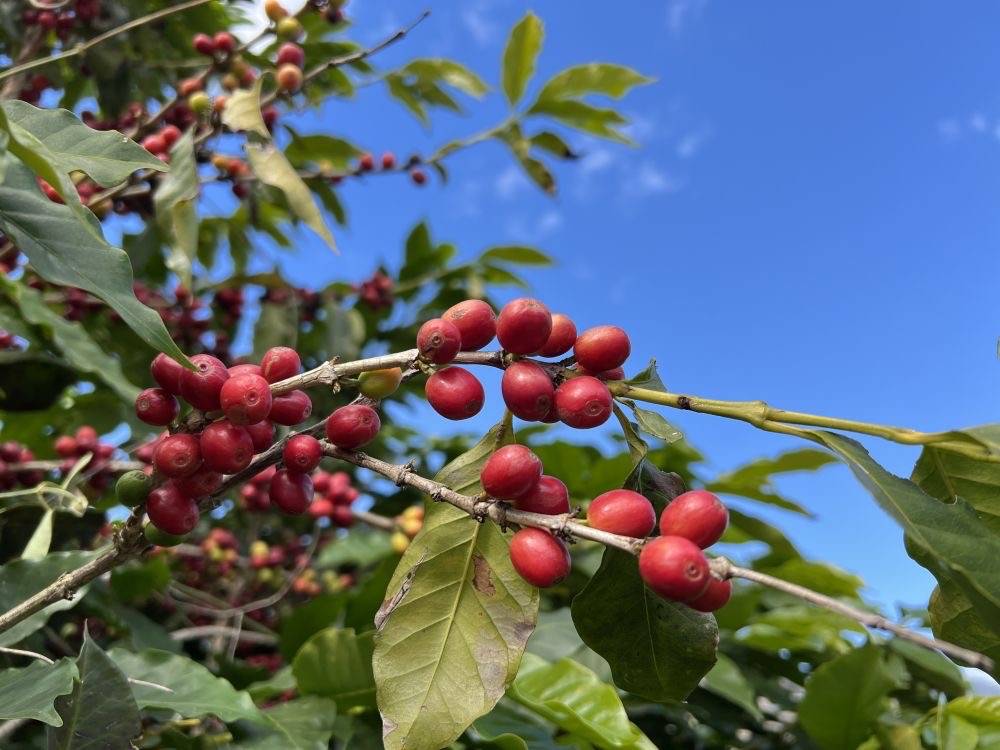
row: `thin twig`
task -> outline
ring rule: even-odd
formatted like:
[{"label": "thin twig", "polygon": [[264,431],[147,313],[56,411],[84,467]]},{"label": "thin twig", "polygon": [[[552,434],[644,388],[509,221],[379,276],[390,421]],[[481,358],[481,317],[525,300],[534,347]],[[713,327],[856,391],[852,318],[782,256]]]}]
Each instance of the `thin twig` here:
[{"label": "thin twig", "polygon": [[388,532],[392,532],[398,530],[398,524],[394,518],[389,517],[368,511],[363,511],[352,509],[352,517],[355,519],[375,528]]},{"label": "thin twig", "polygon": [[232,627],[224,625],[207,625],[180,629],[170,633],[171,640],[180,642],[218,636],[227,636],[238,635],[239,640],[244,642],[265,645],[274,645],[277,641],[277,636],[245,630],[237,631]]},{"label": "thin twig", "polygon": [[4,653],[12,655],[24,656],[43,661],[48,664],[54,664],[55,662],[49,657],[39,653],[31,651],[8,647],[0,647],[0,653]]}]

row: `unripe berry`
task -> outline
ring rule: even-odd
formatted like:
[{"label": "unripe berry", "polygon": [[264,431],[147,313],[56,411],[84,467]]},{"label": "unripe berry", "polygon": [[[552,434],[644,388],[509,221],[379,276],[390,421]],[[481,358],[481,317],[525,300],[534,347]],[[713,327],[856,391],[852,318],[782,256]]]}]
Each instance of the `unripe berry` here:
[{"label": "unripe berry", "polygon": [[401,556],[409,546],[410,540],[407,535],[399,531],[392,532],[390,539],[390,545],[394,553]]},{"label": "unripe berry", "polygon": [[202,91],[198,91],[189,96],[187,100],[188,105],[195,114],[201,116],[205,115],[212,110],[212,99],[208,94]]},{"label": "unripe berry", "polygon": [[402,371],[399,367],[363,372],[359,377],[359,389],[362,394],[377,400],[384,399],[396,391],[402,379]]},{"label": "unripe berry", "polygon": [[503,375],[501,387],[503,398],[507,407],[515,416],[528,421],[537,421],[543,419],[549,412],[554,402],[555,389],[549,376],[543,368],[534,362],[526,361],[518,361],[508,366]]},{"label": "unripe berry", "polygon": [[292,64],[283,64],[277,69],[276,76],[276,80],[279,88],[290,93],[294,93],[300,89],[303,81],[303,74],[301,68]]},{"label": "unripe berry", "polygon": [[282,454],[283,460],[287,468],[296,471],[306,473],[313,471],[319,464],[322,457],[322,449],[318,440],[314,436],[301,434],[291,437],[285,444]]},{"label": "unripe berry", "polygon": [[135,401],[135,409],[137,417],[142,421],[151,425],[162,426],[170,424],[177,416],[179,408],[176,398],[164,389],[160,388],[149,388],[140,392]]},{"label": "unripe berry", "polygon": [[202,462],[199,440],[191,434],[183,433],[178,433],[166,437],[159,441],[153,455],[153,463],[158,472],[168,477],[182,477],[194,473],[200,466]]},{"label": "unripe berry", "polygon": [[259,453],[265,450],[273,444],[275,432],[274,426],[269,420],[264,420],[255,424],[245,426],[251,437],[255,453]]},{"label": "unripe berry", "polygon": [[228,420],[234,424],[241,425],[254,424],[263,420],[268,416],[272,405],[272,397],[269,384],[262,376],[253,374],[240,374],[227,379],[220,390],[220,405]]},{"label": "unripe berry", "polygon": [[502,500],[513,500],[530,492],[539,481],[542,474],[542,462],[528,447],[518,444],[512,444],[501,447],[488,458],[480,471],[480,481],[483,491],[492,497]]},{"label": "unripe berry", "polygon": [[728,511],[719,498],[712,493],[704,490],[692,490],[677,496],[660,514],[660,534],[684,537],[703,549],[707,548],[719,540],[728,525]]},{"label": "unripe berry", "polygon": [[231,54],[235,49],[236,45],[236,41],[233,35],[226,31],[219,31],[213,38],[214,48],[219,52],[225,55]]},{"label": "unripe berry", "polygon": [[197,499],[210,495],[218,490],[223,480],[222,474],[204,466],[191,475],[173,480],[177,488],[186,496]]},{"label": "unripe berry", "polygon": [[275,33],[279,40],[295,41],[299,39],[303,32],[303,28],[300,22],[296,18],[289,16],[277,21]]},{"label": "unripe berry", "polygon": [[426,173],[420,169],[414,169],[410,171],[410,178],[413,183],[418,186],[422,186],[426,183],[427,177]]},{"label": "unripe berry", "polygon": [[589,329],[581,334],[576,340],[574,347],[574,354],[579,365],[591,372],[600,372],[614,369],[624,364],[631,351],[629,338],[624,330],[616,326],[606,325]]},{"label": "unripe berry", "polygon": [[276,65],[290,64],[300,68],[304,67],[305,55],[303,50],[299,45],[289,42],[281,45],[278,51],[276,59]]},{"label": "unripe berry", "polygon": [[451,366],[437,371],[428,378],[425,384],[425,394],[432,408],[446,418],[456,420],[469,418],[477,414],[482,408],[485,398],[483,387],[476,377],[463,368]]},{"label": "unripe berry", "polygon": [[565,543],[555,537],[550,533],[539,528],[525,527],[514,533],[510,543],[510,556],[514,568],[525,581],[539,588],[549,587],[563,580],[570,573],[571,559]]},{"label": "unripe berry", "polygon": [[529,298],[518,298],[505,305],[497,319],[497,336],[501,344],[507,351],[522,355],[535,353],[545,345],[551,332],[552,323],[550,311],[540,301]]},{"label": "unripe berry", "polygon": [[496,334],[496,316],[490,305],[483,301],[474,299],[464,301],[449,308],[441,317],[449,321],[459,329],[462,345],[462,351],[472,351],[480,349],[491,342]]},{"label": "unripe berry", "polygon": [[351,404],[340,408],[333,412],[326,422],[326,432],[328,440],[336,446],[346,450],[354,450],[372,441],[377,434],[381,426],[379,417],[376,411],[366,404]]},{"label": "unripe berry", "polygon": [[271,384],[291,377],[300,373],[302,368],[300,356],[293,348],[279,346],[271,348],[263,355],[260,366],[264,378]]},{"label": "unripe berry", "polygon": [[729,580],[722,581],[710,576],[710,581],[708,586],[702,594],[688,603],[688,606],[698,611],[705,612],[714,612],[723,607],[729,600],[733,589]]},{"label": "unripe berry", "polygon": [[159,529],[151,523],[144,525],[143,532],[145,537],[148,542],[154,545],[165,548],[175,546],[183,542],[184,536],[169,534]]},{"label": "unripe berry", "polygon": [[214,356],[206,354],[198,354],[189,359],[198,368],[194,371],[184,369],[181,378],[181,394],[183,398],[196,408],[206,411],[216,410],[220,408],[219,397],[222,386],[229,377],[228,371],[223,363]]},{"label": "unripe berry", "polygon": [[278,0],[265,0],[264,7],[266,15],[272,22],[276,22],[286,17],[288,13]]},{"label": "unripe berry", "polygon": [[604,423],[612,413],[612,397],[606,385],[596,378],[589,376],[577,376],[564,382],[555,390],[555,405],[560,420],[571,427],[580,428],[592,428]]},{"label": "unripe berry", "polygon": [[563,355],[573,347],[577,337],[576,327],[572,320],[564,314],[558,313],[552,315],[552,327],[548,338],[544,345],[539,349],[538,354],[544,357],[554,357]]},{"label": "unripe berry", "polygon": [[168,482],[152,490],[149,495],[146,506],[146,511],[151,522],[159,529],[167,534],[182,536],[187,534],[194,529],[197,524],[199,517],[198,507],[194,500],[182,494],[172,483]]},{"label": "unripe berry", "polygon": [[570,512],[570,508],[568,491],[566,485],[556,477],[546,475],[542,475],[534,487],[526,494],[513,500],[515,507],[520,510],[549,515],[556,515]]},{"label": "unripe berry", "polygon": [[274,423],[287,426],[294,426],[306,420],[312,412],[312,402],[308,395],[302,390],[294,390],[286,394],[272,398],[272,405],[268,417]]},{"label": "unripe berry", "polygon": [[117,481],[115,487],[116,497],[121,504],[130,507],[139,505],[145,502],[153,486],[153,481],[151,477],[141,470],[132,470],[121,475]]},{"label": "unripe berry", "polygon": [[425,322],[419,330],[416,339],[417,347],[422,357],[435,364],[444,364],[452,361],[460,349],[462,344],[460,331],[454,324],[447,320],[440,318],[435,318]]},{"label": "unripe berry", "polygon": [[247,467],[250,463],[254,454],[253,442],[249,433],[245,428],[233,424],[224,419],[207,425],[201,436],[200,443],[201,454],[204,462],[209,469],[227,474],[233,474]]},{"label": "unripe berry", "polygon": [[298,515],[307,510],[313,497],[313,487],[311,477],[307,474],[283,469],[276,472],[270,483],[269,494],[271,502],[287,514]]},{"label": "unripe berry", "polygon": [[197,33],[192,40],[192,47],[200,54],[208,56],[213,56],[216,50],[215,43],[212,37],[202,33]]},{"label": "unripe berry", "polygon": [[588,507],[587,520],[591,527],[617,534],[643,539],[651,533],[656,523],[655,511],[649,500],[639,493],[626,489],[616,489],[602,494],[593,500]]},{"label": "unripe berry", "polygon": [[701,550],[689,540],[674,536],[660,536],[650,540],[644,545],[639,557],[639,572],[644,581],[657,595],[670,600],[688,602],[700,596],[708,587],[711,577],[707,561]]}]

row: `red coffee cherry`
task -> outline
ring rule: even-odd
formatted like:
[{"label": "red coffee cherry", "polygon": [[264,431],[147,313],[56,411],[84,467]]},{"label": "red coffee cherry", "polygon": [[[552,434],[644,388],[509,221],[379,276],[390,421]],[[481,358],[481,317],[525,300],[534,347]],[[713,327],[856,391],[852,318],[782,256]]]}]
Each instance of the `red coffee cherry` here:
[{"label": "red coffee cherry", "polygon": [[600,372],[614,369],[623,365],[631,351],[629,338],[624,330],[616,326],[605,325],[588,329],[577,338],[574,347],[574,353],[579,365],[591,372]]},{"label": "red coffee cherry", "polygon": [[245,468],[250,464],[254,454],[253,441],[248,431],[243,427],[235,425],[226,420],[220,420],[207,426],[201,435],[200,446],[203,461],[208,468],[227,474],[233,474]]},{"label": "red coffee cherry", "polygon": [[342,528],[348,528],[353,526],[355,520],[353,514],[349,505],[334,505],[333,509],[329,516],[332,523],[335,527]]},{"label": "red coffee cherry", "polygon": [[300,373],[302,368],[301,360],[297,352],[293,348],[279,346],[269,349],[262,358],[261,363],[262,374],[269,383],[274,383],[291,377]]},{"label": "red coffee cherry", "polygon": [[461,302],[448,309],[442,316],[446,320],[450,321],[459,329],[462,343],[462,351],[473,351],[478,350],[490,343],[496,334],[496,316],[490,305],[481,300],[472,299]]},{"label": "red coffee cherry", "polygon": [[335,445],[346,450],[354,450],[372,441],[377,434],[381,426],[380,420],[376,411],[366,404],[351,404],[335,410],[326,423],[326,432],[328,440]]},{"label": "red coffee cherry", "polygon": [[272,397],[269,383],[262,376],[254,374],[239,374],[228,379],[223,385],[220,392],[220,405],[228,420],[234,424],[241,425],[254,424],[263,420],[268,416],[272,405]]},{"label": "red coffee cherry", "polygon": [[669,536],[661,536],[649,540],[644,546],[639,557],[639,565],[640,575],[648,586],[661,597],[674,601],[689,602],[702,595],[708,586],[711,577],[707,560],[701,550],[694,544],[683,537]]},{"label": "red coffee cherry", "polygon": [[728,525],[728,510],[717,496],[705,490],[692,490],[679,495],[660,514],[660,534],[684,537],[703,549],[707,548],[719,540]]},{"label": "red coffee cherry", "polygon": [[58,456],[65,458],[72,458],[76,456],[78,452],[78,448],[76,440],[72,436],[66,435],[61,435],[54,442],[54,448]]},{"label": "red coffee cherry", "polygon": [[197,33],[192,40],[192,46],[200,54],[208,56],[213,56],[216,50],[213,38],[204,33]]},{"label": "red coffee cherry", "polygon": [[519,298],[508,303],[501,311],[496,324],[497,336],[503,348],[512,353],[525,355],[537,352],[545,345],[551,332],[552,322],[550,311],[540,301],[529,298]]},{"label": "red coffee cherry", "polygon": [[555,406],[560,420],[571,427],[580,428],[592,428],[604,423],[612,414],[612,397],[607,387],[599,380],[590,376],[576,376],[562,383],[555,391]]},{"label": "red coffee cherry", "polygon": [[359,158],[358,165],[358,169],[362,171],[371,171],[374,167],[374,158],[372,154],[365,152]]},{"label": "red coffee cherry", "polygon": [[269,491],[270,500],[285,513],[295,515],[303,513],[307,510],[314,494],[312,480],[309,474],[283,469],[276,472],[271,480]]},{"label": "red coffee cherry", "polygon": [[276,65],[291,64],[302,69],[305,61],[305,55],[303,49],[298,45],[290,42],[286,42],[279,47],[278,53],[276,59]]},{"label": "red coffee cherry", "polygon": [[530,492],[538,482],[542,474],[542,462],[528,447],[518,444],[512,444],[501,447],[488,458],[480,471],[480,480],[483,490],[492,497],[503,500],[513,500]]},{"label": "red coffee cherry", "polygon": [[588,522],[591,527],[630,537],[645,538],[652,532],[656,523],[655,511],[649,500],[639,493],[625,489],[617,489],[601,494],[590,503],[587,513]]},{"label": "red coffee cherry", "polygon": [[504,401],[507,407],[515,416],[528,421],[537,421],[543,419],[551,410],[555,396],[555,389],[547,372],[538,364],[528,361],[513,362],[505,371],[502,380],[501,388]]},{"label": "red coffee cherry", "polygon": [[450,321],[440,318],[435,318],[424,323],[419,330],[416,339],[418,349],[422,357],[435,364],[444,364],[452,361],[461,348],[462,342],[460,330]]},{"label": "red coffee cherry", "polygon": [[292,470],[307,473],[313,471],[319,464],[322,457],[322,449],[318,440],[314,436],[302,434],[291,437],[285,444],[282,455],[285,465]]},{"label": "red coffee cherry", "polygon": [[198,354],[189,359],[198,368],[194,371],[185,369],[181,377],[181,394],[183,398],[196,408],[206,411],[211,411],[220,409],[219,397],[222,386],[229,377],[228,371],[224,364],[214,356],[206,354]]},{"label": "red coffee cherry", "polygon": [[172,147],[180,138],[182,134],[181,130],[176,125],[168,124],[161,129],[159,134],[163,139],[168,149]]},{"label": "red coffee cherry", "polygon": [[140,392],[135,401],[135,409],[137,417],[144,422],[151,425],[162,426],[170,424],[177,416],[179,408],[176,398],[164,389],[160,388],[149,388]]},{"label": "red coffee cherry", "polygon": [[274,426],[268,419],[255,424],[249,425],[245,428],[250,435],[252,440],[255,454],[264,451],[273,444],[275,432]]},{"label": "red coffee cherry", "polygon": [[413,183],[418,186],[421,186],[425,184],[427,180],[427,175],[423,170],[419,169],[414,169],[410,171],[409,175]]},{"label": "red coffee cherry", "polygon": [[181,395],[181,381],[182,375],[186,368],[165,354],[160,353],[153,360],[150,367],[150,371],[153,378],[161,388],[174,395]]},{"label": "red coffee cherry", "polygon": [[586,369],[577,365],[575,368],[580,374],[593,376],[603,381],[614,380],[625,380],[625,373],[623,368],[619,367],[609,370],[593,373]]},{"label": "red coffee cherry", "polygon": [[699,596],[688,603],[688,606],[698,611],[705,612],[714,612],[723,607],[729,600],[733,589],[729,580],[722,581],[710,576],[710,582],[704,593]]},{"label": "red coffee cherry", "polygon": [[551,331],[545,344],[539,349],[538,354],[544,357],[554,357],[563,355],[572,348],[577,338],[577,332],[576,327],[572,320],[565,314],[557,313],[551,316],[552,322]]},{"label": "red coffee cherry", "polygon": [[166,437],[158,442],[153,455],[153,463],[157,471],[168,477],[183,477],[194,473],[201,465],[202,461],[199,440],[192,435],[185,433],[178,433]]},{"label": "red coffee cherry", "polygon": [[540,588],[549,587],[563,580],[570,573],[571,559],[566,544],[548,532],[541,529],[527,527],[521,529],[514,534],[510,543],[510,555],[513,566],[521,577],[530,584]]},{"label": "red coffee cherry", "polygon": [[231,379],[239,375],[248,375],[246,374],[257,375],[263,377],[263,371],[259,365],[247,363],[249,364],[241,364],[230,366],[228,369]]},{"label": "red coffee cherry", "polygon": [[213,43],[216,50],[225,55],[231,54],[234,50],[236,46],[236,41],[234,36],[230,33],[226,31],[219,31],[213,38]]},{"label": "red coffee cherry", "polygon": [[95,452],[99,446],[99,437],[96,429],[88,425],[84,425],[76,430],[74,435],[79,454],[90,452]]},{"label": "red coffee cherry", "polygon": [[198,523],[199,517],[199,510],[194,500],[181,493],[173,483],[169,482],[154,489],[149,493],[146,504],[146,511],[151,523],[161,531],[178,536],[182,536],[192,531]]},{"label": "red coffee cherry", "polygon": [[432,408],[447,419],[457,420],[469,418],[477,414],[482,408],[485,398],[483,387],[476,377],[463,368],[451,366],[437,371],[428,378],[425,384],[425,394]]},{"label": "red coffee cherry", "polygon": [[549,515],[568,513],[570,509],[568,489],[565,484],[558,478],[543,474],[533,488],[525,495],[515,498],[513,502],[517,509],[525,511]]},{"label": "red coffee cherry", "polygon": [[396,163],[395,155],[391,152],[383,152],[381,159],[381,165],[382,169],[386,170],[390,170],[394,168]]},{"label": "red coffee cherry", "polygon": [[202,467],[190,476],[176,479],[172,481],[178,489],[184,495],[195,499],[205,497],[217,491],[223,480],[223,474],[207,468]]},{"label": "red coffee cherry", "polygon": [[294,426],[306,420],[312,412],[312,403],[308,395],[303,390],[294,390],[286,394],[273,397],[272,404],[268,417],[274,423],[287,426]]}]

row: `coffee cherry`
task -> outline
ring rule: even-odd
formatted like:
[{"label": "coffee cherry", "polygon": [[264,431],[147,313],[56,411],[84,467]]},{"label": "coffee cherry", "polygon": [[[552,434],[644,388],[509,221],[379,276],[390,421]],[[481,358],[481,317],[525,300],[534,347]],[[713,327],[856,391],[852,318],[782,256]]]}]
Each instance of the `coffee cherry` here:
[{"label": "coffee cherry", "polygon": [[521,529],[514,534],[510,543],[510,556],[514,568],[525,581],[539,588],[549,587],[563,580],[570,573],[571,559],[566,544],[548,532],[541,529],[527,527]]},{"label": "coffee cherry", "polygon": [[644,546],[639,557],[639,569],[641,577],[650,588],[661,597],[671,600],[685,602],[692,601],[704,593],[709,584],[711,578],[707,561],[701,550],[689,540],[674,536],[661,536],[649,540]]},{"label": "coffee cherry", "polygon": [[255,424],[249,425],[245,428],[250,435],[252,440],[255,453],[259,453],[265,450],[273,444],[275,432],[274,426],[268,419]]},{"label": "coffee cherry", "polygon": [[427,179],[427,175],[423,170],[419,169],[412,169],[409,174],[411,180],[416,186],[421,186],[425,184]]},{"label": "coffee cherry", "polygon": [[698,611],[705,612],[714,612],[723,607],[729,600],[733,589],[729,580],[722,581],[710,576],[710,581],[708,586],[702,594],[688,603],[688,606]]},{"label": "coffee cherry", "polygon": [[386,152],[382,154],[381,161],[381,166],[383,170],[390,170],[394,168],[396,163],[395,155],[391,152]]},{"label": "coffee cherry", "polygon": [[460,349],[462,344],[460,330],[451,322],[440,317],[426,321],[419,329],[416,340],[418,349],[422,357],[435,364],[444,364],[452,361]]},{"label": "coffee cherry", "polygon": [[292,94],[301,88],[303,80],[303,74],[301,68],[295,65],[289,64],[283,64],[277,69],[276,76],[276,80],[279,88]]},{"label": "coffee cherry", "polygon": [[578,365],[574,369],[581,374],[595,377],[602,381],[617,380],[625,380],[625,373],[623,368],[619,367],[609,370],[593,373]]},{"label": "coffee cherry", "polygon": [[192,40],[192,47],[200,54],[208,56],[214,56],[216,50],[215,43],[212,37],[202,33],[197,33]]},{"label": "coffee cherry", "polygon": [[360,155],[358,162],[358,170],[366,172],[374,169],[374,158],[372,154],[365,152]]},{"label": "coffee cherry", "polygon": [[366,404],[351,404],[340,408],[333,412],[326,422],[326,432],[328,440],[336,446],[346,450],[354,450],[372,441],[377,434],[381,426],[380,420],[376,411]]},{"label": "coffee cherry", "polygon": [[173,480],[177,488],[185,495],[194,499],[205,497],[217,491],[221,485],[223,480],[222,474],[204,466],[191,475]]},{"label": "coffee cherry", "polygon": [[293,348],[279,346],[269,349],[262,358],[260,367],[264,378],[271,384],[294,376],[300,373],[302,368],[301,360],[297,352]]},{"label": "coffee cherry", "polygon": [[241,375],[255,375],[263,377],[263,373],[261,368],[259,365],[251,364],[239,364],[228,367],[228,371],[231,378]]},{"label": "coffee cherry", "polygon": [[203,116],[209,113],[212,108],[212,99],[208,94],[202,91],[197,91],[189,96],[187,100],[187,104],[196,115]]},{"label": "coffee cherry", "polygon": [[159,134],[154,134],[146,137],[142,140],[141,144],[146,150],[155,155],[166,153],[168,149],[166,142]]},{"label": "coffee cherry", "polygon": [[425,384],[425,394],[432,408],[441,415],[449,419],[456,420],[469,418],[477,414],[483,407],[485,395],[482,385],[470,372],[460,367],[450,366],[437,371],[428,378]]},{"label": "coffee cherry", "polygon": [[269,491],[270,501],[285,513],[295,515],[304,513],[308,508],[314,494],[312,480],[309,474],[283,469],[276,472],[271,480]]},{"label": "coffee cherry", "polygon": [[187,534],[193,530],[199,521],[199,510],[194,500],[182,494],[173,483],[168,482],[152,490],[149,495],[146,506],[146,511],[151,522],[159,529],[167,534],[182,536]]},{"label": "coffee cherry", "polygon": [[[182,80],[177,87],[177,92],[180,97],[189,97],[195,93],[203,90],[203,81],[197,77],[193,77]],[[168,141],[167,145],[170,145]]]},{"label": "coffee cherry", "polygon": [[123,505],[130,507],[144,503],[153,487],[153,481],[151,477],[141,470],[132,470],[121,475],[115,485],[115,491],[118,501]]},{"label": "coffee cherry", "polygon": [[291,437],[285,444],[282,454],[285,465],[291,470],[307,473],[313,471],[319,464],[322,457],[322,449],[318,440],[314,436],[301,434]]},{"label": "coffee cherry", "polygon": [[478,350],[490,343],[496,334],[496,316],[490,305],[483,301],[474,299],[464,301],[449,308],[441,317],[449,321],[459,329],[462,346],[462,351],[473,351]]},{"label": "coffee cherry", "polygon": [[289,42],[281,45],[278,51],[276,59],[276,65],[290,64],[299,68],[303,67],[305,60],[305,55],[303,50],[299,45]]},{"label": "coffee cherry", "polygon": [[616,326],[606,325],[589,329],[581,334],[576,340],[574,347],[574,353],[579,365],[591,372],[598,372],[612,370],[624,364],[631,351],[629,338],[624,330]]},{"label": "coffee cherry", "polygon": [[144,525],[143,533],[147,541],[152,544],[161,547],[172,547],[184,542],[184,536],[169,534],[159,529],[151,523]]},{"label": "coffee cherry", "polygon": [[409,537],[400,531],[392,532],[390,539],[390,544],[391,548],[396,555],[401,555],[405,552],[409,545],[410,541]]},{"label": "coffee cherry", "polygon": [[655,511],[649,500],[639,493],[625,489],[616,489],[602,494],[593,500],[588,507],[587,516],[588,522],[591,527],[617,534],[643,539],[651,533],[656,523]]},{"label": "coffee cherry", "polygon": [[252,460],[254,454],[253,441],[247,430],[226,420],[220,420],[207,426],[201,435],[200,444],[201,454],[205,464],[209,469],[227,474],[233,474],[247,467]]},{"label": "coffee cherry", "polygon": [[61,435],[54,442],[54,449],[59,456],[65,458],[72,458],[77,456],[78,452],[78,448],[76,440],[72,436],[66,435]]},{"label": "coffee cherry", "polygon": [[272,397],[269,384],[262,376],[253,374],[240,374],[229,378],[223,385],[220,392],[220,405],[228,420],[236,425],[248,425],[263,421],[268,415],[272,406]]},{"label": "coffee cherry", "polygon": [[196,408],[206,411],[216,410],[220,408],[219,396],[222,386],[229,377],[228,371],[223,363],[214,356],[206,354],[198,354],[189,359],[198,368],[194,371],[184,369],[181,378],[181,394],[183,398]]},{"label": "coffee cherry", "polygon": [[363,372],[359,377],[359,391],[364,395],[377,400],[383,399],[395,392],[401,383],[402,371],[399,367]]},{"label": "coffee cherry", "polygon": [[268,417],[274,423],[287,426],[293,426],[301,423],[309,417],[312,411],[312,403],[308,395],[303,390],[294,390],[286,394],[272,398],[272,405]]},{"label": "coffee cherry", "polygon": [[74,436],[79,453],[96,452],[99,446],[99,437],[96,429],[88,425],[84,425],[76,430]]},{"label": "coffee cherry", "polygon": [[281,19],[277,22],[275,32],[279,40],[296,41],[301,37],[303,32],[303,28],[300,22],[295,18],[290,16]]},{"label": "coffee cherry", "polygon": [[497,319],[496,330],[497,336],[503,348],[512,353],[525,355],[535,353],[545,345],[551,332],[552,322],[550,311],[540,301],[529,298],[518,298],[505,305]]},{"label": "coffee cherry", "polygon": [[163,388],[149,388],[140,392],[135,401],[135,409],[137,417],[142,421],[151,425],[162,426],[170,424],[177,416],[179,409],[177,400]]},{"label": "coffee cherry", "polygon": [[684,537],[703,549],[707,548],[719,540],[728,525],[728,511],[719,498],[712,493],[704,490],[692,490],[684,493],[675,498],[663,511],[660,516],[660,534]]},{"label": "coffee cherry", "polygon": [[183,433],[178,433],[166,437],[159,441],[153,455],[153,463],[158,472],[168,477],[181,477],[191,475],[200,467],[202,460],[199,440],[191,434]]},{"label": "coffee cherry", "polygon": [[538,482],[542,474],[542,462],[528,447],[518,444],[512,444],[501,447],[488,458],[480,471],[480,481],[483,489],[489,496],[502,500],[513,500],[530,492]]},{"label": "coffee cherry", "polygon": [[169,124],[160,129],[160,135],[163,139],[168,149],[170,148],[181,138],[182,134],[181,130],[176,125]]},{"label": "coffee cherry", "polygon": [[265,13],[270,21],[276,22],[286,17],[288,13],[278,0],[265,0],[264,7]]},{"label": "coffee cherry", "polygon": [[216,50],[224,55],[229,55],[235,50],[236,44],[235,37],[230,33],[226,31],[219,31],[213,38],[213,43]]},{"label": "coffee cherry", "polygon": [[502,380],[501,388],[504,401],[507,407],[515,416],[528,421],[537,421],[543,419],[551,410],[555,396],[555,389],[549,376],[543,368],[534,362],[526,361],[513,362],[505,371]]},{"label": "coffee cherry", "polygon": [[563,355],[572,348],[577,338],[576,326],[568,316],[560,313],[552,314],[552,327],[548,338],[544,345],[539,349],[538,354],[544,357],[554,357]]},{"label": "coffee cherry", "polygon": [[515,498],[513,502],[516,508],[520,510],[549,515],[556,515],[570,512],[570,508],[568,491],[566,485],[557,478],[543,474],[533,488],[525,495]]},{"label": "coffee cherry", "polygon": [[555,390],[555,405],[560,420],[571,427],[580,428],[592,428],[604,423],[612,413],[612,397],[606,386],[599,380],[590,376],[577,376],[564,382]]}]

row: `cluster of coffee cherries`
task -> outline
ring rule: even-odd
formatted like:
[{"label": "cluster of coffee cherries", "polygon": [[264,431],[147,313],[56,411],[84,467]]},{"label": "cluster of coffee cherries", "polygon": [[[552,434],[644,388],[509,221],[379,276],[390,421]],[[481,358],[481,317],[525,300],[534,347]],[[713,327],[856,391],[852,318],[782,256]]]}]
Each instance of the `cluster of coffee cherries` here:
[{"label": "cluster of coffee cherries", "polygon": [[[604,381],[624,378],[622,366],[630,353],[630,338],[620,327],[609,325],[594,327],[578,335],[574,322],[566,314],[552,314],[544,304],[535,299],[519,298],[507,303],[497,317],[489,304],[481,300],[466,300],[450,308],[441,317],[424,322],[417,334],[417,347],[425,360],[436,365],[447,365],[462,351],[475,351],[487,345],[496,337],[507,352],[519,356],[560,357],[572,349],[577,365],[557,387],[553,372],[561,370],[527,359],[518,359],[507,366],[503,376],[501,390],[506,407],[516,416],[527,421],[562,422],[574,428],[591,428],[603,424],[612,414],[613,399]],[[480,411],[485,401],[484,389],[476,377],[462,367],[448,366],[434,372],[426,381],[425,394],[432,407],[445,418],[456,420],[472,417]]]},{"label": "cluster of coffee cherries", "polygon": [[[374,156],[369,152],[362,153],[359,157],[354,172],[355,176],[375,171],[377,167],[386,172],[396,171],[399,167],[395,154],[391,150],[382,154],[377,164]],[[427,173],[419,167],[421,160],[419,156],[413,155],[400,167],[408,171],[411,181],[416,185],[421,186],[427,183]],[[335,182],[340,181],[336,177]]]},{"label": "cluster of coffee cherries", "polygon": [[0,492],[20,487],[33,487],[42,482],[50,472],[53,476],[63,475],[70,471],[81,457],[90,454],[91,458],[86,471],[86,485],[96,492],[101,492],[108,486],[114,475],[109,464],[117,450],[114,445],[100,442],[98,432],[91,425],[83,425],[72,435],[60,435],[54,439],[53,449],[61,461],[58,466],[49,472],[45,469],[17,467],[37,460],[34,452],[24,445],[15,441],[0,442]]},{"label": "cluster of coffee cherries", "polygon": [[377,270],[371,277],[357,285],[358,299],[374,311],[391,307],[394,301],[394,280],[381,270]]},{"label": "cluster of coffee cherries", "polygon": [[[69,39],[72,32],[78,25],[91,23],[99,16],[101,9],[101,0],[75,0],[69,4],[59,2],[47,3],[42,2],[25,9],[21,15],[21,20],[25,27],[37,26],[46,31],[54,31],[59,39],[64,42]],[[51,4],[51,8],[44,7]]]}]

